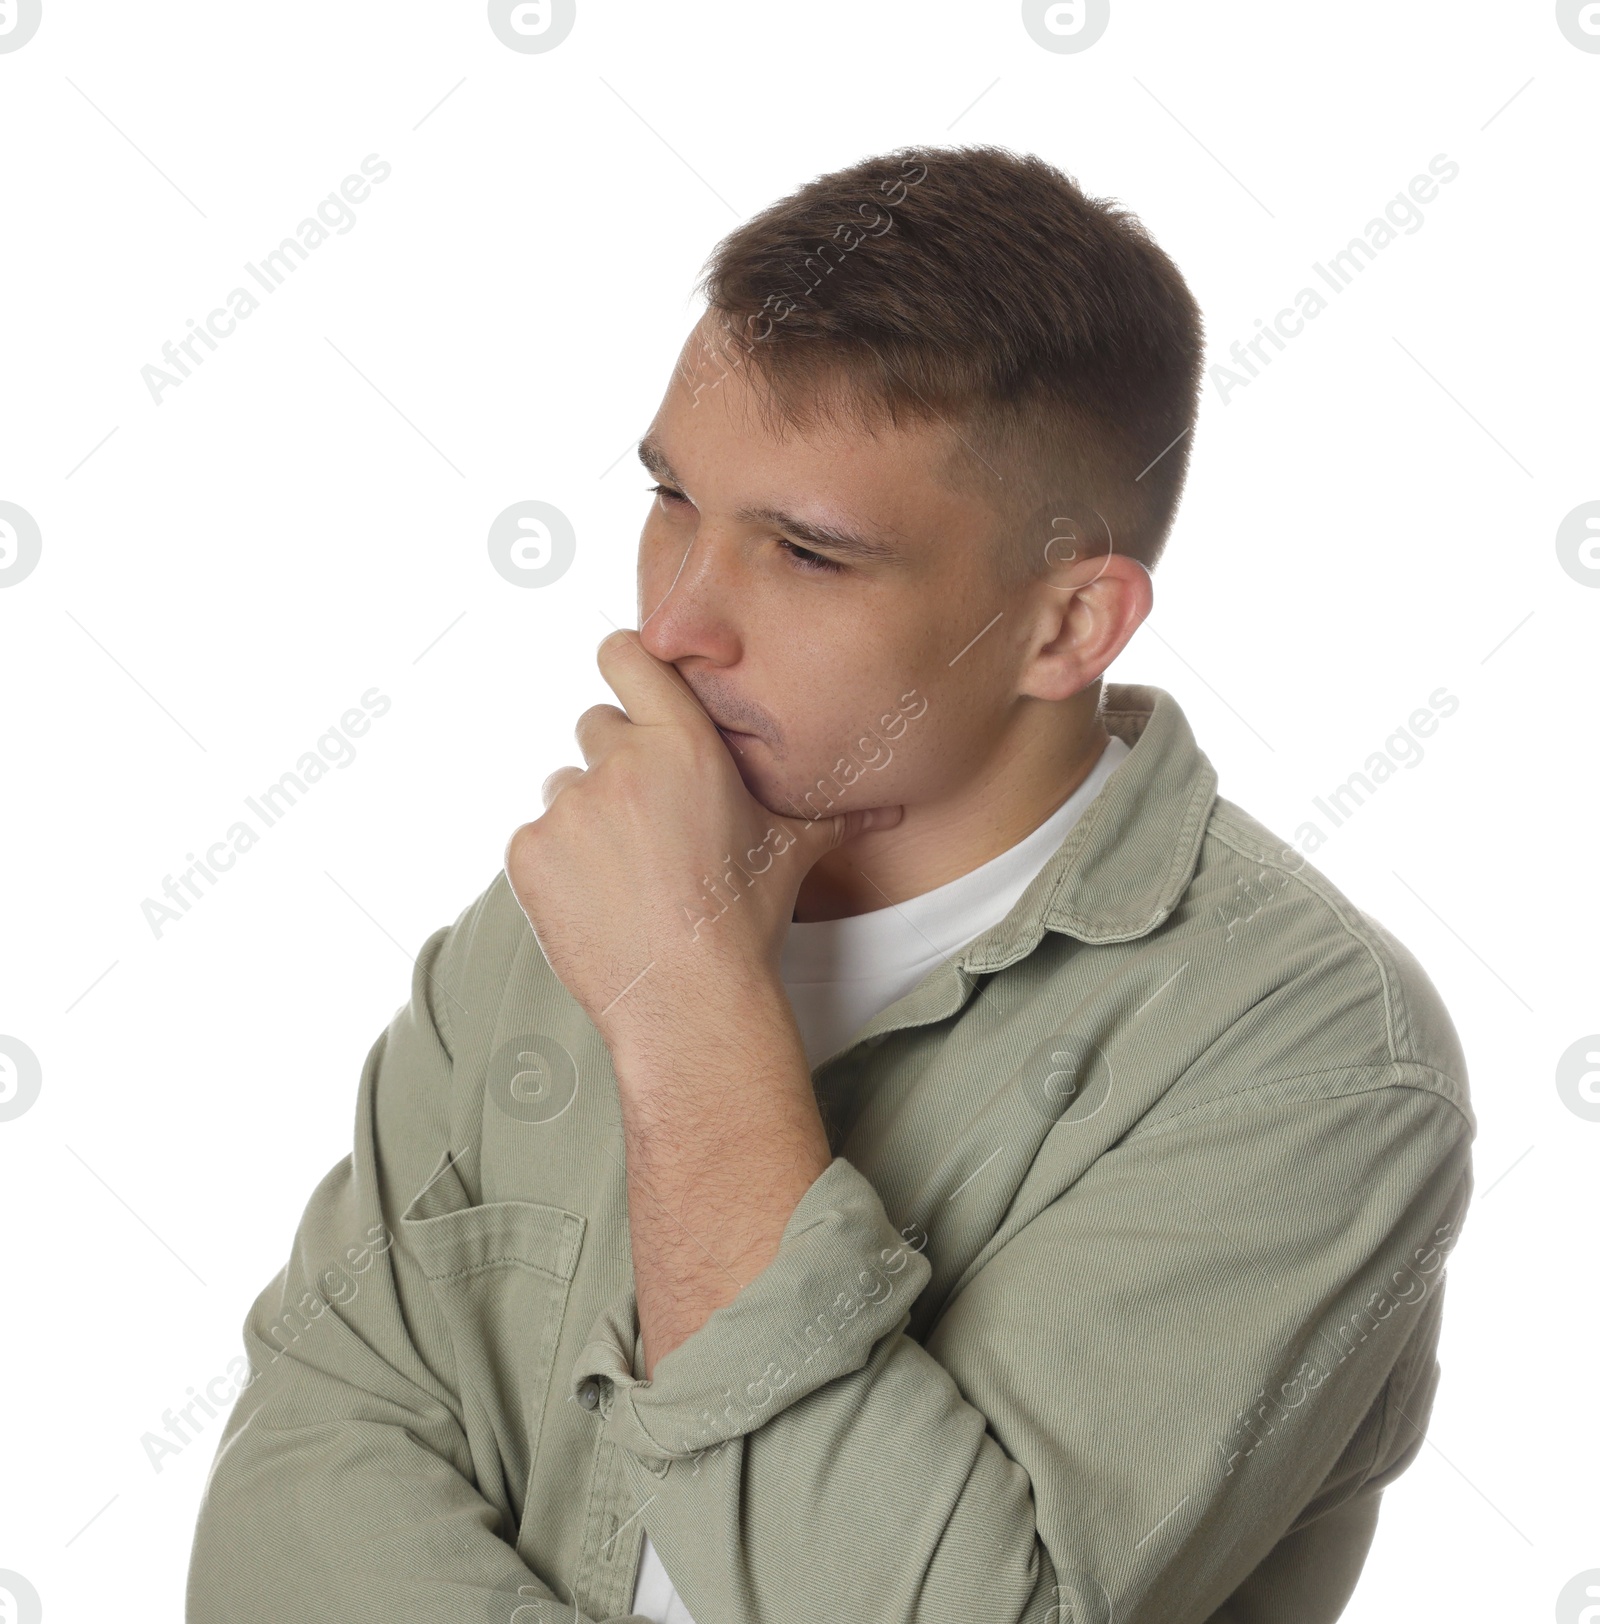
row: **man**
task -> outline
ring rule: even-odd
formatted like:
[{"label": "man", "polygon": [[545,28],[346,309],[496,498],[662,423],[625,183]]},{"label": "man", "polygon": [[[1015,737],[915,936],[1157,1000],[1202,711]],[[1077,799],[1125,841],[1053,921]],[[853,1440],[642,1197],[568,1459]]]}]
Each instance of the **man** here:
[{"label": "man", "polygon": [[732,233],[708,267],[707,302],[639,452],[658,484],[638,548],[639,623],[600,644],[599,667],[618,699],[578,718],[583,767],[557,770],[485,893],[422,947],[411,990],[362,1072],[354,1149],[313,1192],[289,1261],[245,1321],[251,1377],[225,1427],[199,1519],[188,1592],[190,1620],[651,1620],[1317,1624],[1341,1613],[1372,1537],[1382,1489],[1416,1454],[1432,1401],[1444,1262],[1469,1197],[1472,1120],[1457,1035],[1415,958],[1308,863],[1227,799],[1170,694],[1101,679],[1143,619],[1182,485],[1202,354],[1199,313],[1177,270],[1136,222],[1036,159],[973,147],[900,151],[815,180]]}]

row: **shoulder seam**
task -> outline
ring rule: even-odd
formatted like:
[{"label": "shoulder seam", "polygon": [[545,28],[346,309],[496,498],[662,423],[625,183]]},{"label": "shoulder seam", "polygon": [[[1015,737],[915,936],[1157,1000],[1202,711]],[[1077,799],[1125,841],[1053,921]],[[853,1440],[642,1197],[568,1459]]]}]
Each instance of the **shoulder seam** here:
[{"label": "shoulder seam", "polygon": [[[1217,825],[1228,816],[1213,810],[1210,832],[1215,832],[1219,842],[1242,857],[1274,868],[1299,882],[1310,895],[1316,897],[1351,938],[1365,948],[1378,974],[1385,1016],[1385,1032],[1391,1064],[1398,1066],[1402,1059],[1395,1033],[1396,1007],[1395,991],[1389,968],[1369,933],[1357,931],[1347,913],[1355,913],[1359,918],[1359,910],[1346,899],[1329,895],[1306,878],[1302,869],[1291,869],[1246,849]],[[1437,1070],[1408,1056],[1407,1063],[1421,1065],[1430,1071]],[[1408,1031],[1409,1023],[1402,1007],[1398,1012]]]},{"label": "shoulder seam", "polygon": [[[1220,1109],[1244,1101],[1251,1095],[1267,1089],[1341,1075],[1351,1075],[1352,1086],[1319,1097],[1338,1098],[1396,1088],[1405,1088],[1441,1101],[1460,1117],[1470,1136],[1473,1124],[1452,1094],[1461,1084],[1449,1074],[1419,1062],[1404,1062],[1407,1067],[1437,1079],[1445,1086],[1441,1089],[1431,1088],[1398,1075],[1386,1075],[1390,1068],[1380,1065],[1325,1068],[1315,1071],[1268,1079],[1195,1104],[1175,1112],[1144,1129],[1136,1128],[1125,1137],[1129,1144],[1140,1138],[1156,1136],[1195,1112],[1210,1109],[1221,1115]],[[1370,1078],[1370,1083],[1357,1081],[1364,1076]]]}]

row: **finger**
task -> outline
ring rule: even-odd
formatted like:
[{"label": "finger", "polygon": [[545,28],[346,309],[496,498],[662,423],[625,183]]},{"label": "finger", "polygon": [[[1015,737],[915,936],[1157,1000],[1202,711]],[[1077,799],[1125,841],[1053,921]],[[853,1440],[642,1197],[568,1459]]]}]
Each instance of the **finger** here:
[{"label": "finger", "polygon": [[632,725],[626,713],[615,705],[596,704],[580,715],[574,729],[575,737],[587,765],[591,767],[619,743],[625,730]]},{"label": "finger", "polygon": [[891,828],[903,821],[903,805],[860,809],[813,819],[785,819],[813,861],[825,853],[866,832]]},{"label": "finger", "polygon": [[644,648],[635,629],[619,629],[601,641],[597,651],[597,663],[602,675],[622,703],[628,719],[639,725],[699,726],[714,733],[715,727],[694,693],[672,664],[657,659]]},{"label": "finger", "polygon": [[898,805],[863,809],[842,815],[837,819],[841,826],[837,833],[835,844],[842,844],[869,830],[876,832],[897,826],[902,821],[904,808]]},{"label": "finger", "polygon": [[548,810],[561,791],[586,776],[584,770],[574,766],[565,766],[555,770],[542,782],[541,791],[543,807]]}]

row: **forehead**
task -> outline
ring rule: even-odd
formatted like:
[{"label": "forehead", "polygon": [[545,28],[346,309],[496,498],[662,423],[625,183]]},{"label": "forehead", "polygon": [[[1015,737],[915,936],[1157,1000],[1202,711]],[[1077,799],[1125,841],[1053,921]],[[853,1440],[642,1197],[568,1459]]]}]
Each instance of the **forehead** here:
[{"label": "forehead", "polygon": [[967,526],[989,510],[948,474],[953,460],[971,457],[954,425],[938,418],[890,422],[884,415],[861,416],[842,374],[820,388],[806,423],[798,427],[784,419],[760,368],[757,345],[739,340],[710,312],[689,333],[645,441],[653,471],[672,474],[683,482],[734,479],[744,497],[757,482],[776,482],[786,488],[764,494],[849,504],[856,517],[899,529],[914,522],[923,530],[954,506]]}]

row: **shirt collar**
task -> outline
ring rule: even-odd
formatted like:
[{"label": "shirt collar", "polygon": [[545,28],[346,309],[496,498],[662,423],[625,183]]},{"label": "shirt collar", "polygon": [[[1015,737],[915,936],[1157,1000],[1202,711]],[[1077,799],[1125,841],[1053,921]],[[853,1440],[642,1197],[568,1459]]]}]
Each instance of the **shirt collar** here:
[{"label": "shirt collar", "polygon": [[1217,773],[1199,747],[1176,699],[1154,686],[1110,683],[1103,688],[1100,718],[1107,731],[1127,743],[1130,751],[1007,916],[954,957],[960,968],[975,973],[994,972],[1027,954],[1049,928],[1090,944],[1131,940],[1147,933],[1167,918],[1186,891],[1196,867],[1217,790]]},{"label": "shirt collar", "polygon": [[875,1015],[845,1048],[822,1063],[840,1066],[897,1030],[945,1019],[963,1007],[984,974],[1001,970],[1032,952],[1048,928],[1090,944],[1126,941],[1148,933],[1168,917],[1185,893],[1196,867],[1217,790],[1217,774],[1197,745],[1179,704],[1165,690],[1145,685],[1105,684],[1102,694],[1100,721],[1131,750],[1006,916],[934,969],[913,990]]}]

